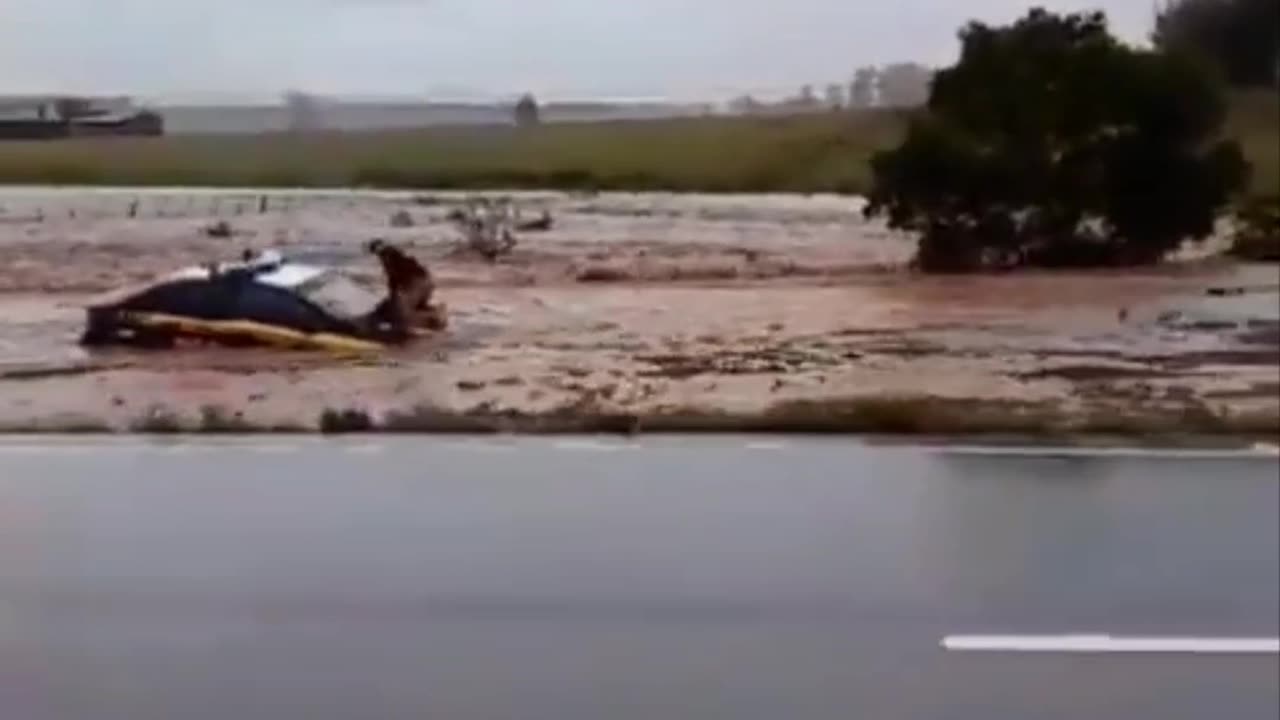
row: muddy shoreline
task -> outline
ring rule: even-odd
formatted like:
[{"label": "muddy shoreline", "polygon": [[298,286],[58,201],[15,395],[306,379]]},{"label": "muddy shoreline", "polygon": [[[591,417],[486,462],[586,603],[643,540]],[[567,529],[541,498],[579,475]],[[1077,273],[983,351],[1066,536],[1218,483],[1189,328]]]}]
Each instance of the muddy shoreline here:
[{"label": "muddy shoreline", "polygon": [[[0,432],[213,432],[378,430],[396,432],[835,432],[1042,437],[1116,436],[1188,443],[1192,437],[1276,438],[1280,431],[1280,299],[1272,293],[1213,298],[1207,290],[1221,285],[1268,286],[1278,281],[1276,266],[1242,265],[1216,257],[1221,241],[1190,249],[1168,266],[1143,271],[928,278],[904,270],[912,243],[861,217],[859,199],[830,196],[759,196],[514,194],[529,215],[548,209],[556,220],[550,232],[524,235],[514,255],[492,265],[459,251],[458,238],[444,219],[454,194],[25,190],[0,194]],[[75,345],[83,306],[95,294],[181,266],[269,245],[293,256],[340,265],[376,285],[378,269],[360,249],[374,235],[404,244],[431,265],[452,318],[449,332],[379,357],[355,361],[319,355],[222,350],[86,353]],[[232,238],[210,238],[203,230],[218,219],[229,222]],[[391,215],[405,211],[413,219],[409,227],[392,227]]]}]

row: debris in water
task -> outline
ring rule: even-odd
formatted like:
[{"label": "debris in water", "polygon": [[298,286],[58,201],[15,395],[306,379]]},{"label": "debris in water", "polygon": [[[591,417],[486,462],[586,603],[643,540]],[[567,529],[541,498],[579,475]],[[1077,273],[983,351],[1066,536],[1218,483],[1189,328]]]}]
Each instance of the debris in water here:
[{"label": "debris in water", "polygon": [[415,222],[413,216],[406,210],[401,209],[390,216],[390,227],[400,229],[411,228],[415,226]]}]

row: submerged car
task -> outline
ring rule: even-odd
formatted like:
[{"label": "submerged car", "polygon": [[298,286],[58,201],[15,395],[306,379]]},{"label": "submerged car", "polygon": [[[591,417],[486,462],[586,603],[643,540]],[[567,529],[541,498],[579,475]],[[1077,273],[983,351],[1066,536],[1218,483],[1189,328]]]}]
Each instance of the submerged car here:
[{"label": "submerged car", "polygon": [[376,351],[401,340],[383,326],[389,300],[373,295],[338,269],[289,261],[273,251],[238,262],[186,268],[143,287],[119,291],[89,305],[81,344],[87,346],[127,345],[168,348],[184,338],[228,345],[268,345],[281,347],[349,351]]}]

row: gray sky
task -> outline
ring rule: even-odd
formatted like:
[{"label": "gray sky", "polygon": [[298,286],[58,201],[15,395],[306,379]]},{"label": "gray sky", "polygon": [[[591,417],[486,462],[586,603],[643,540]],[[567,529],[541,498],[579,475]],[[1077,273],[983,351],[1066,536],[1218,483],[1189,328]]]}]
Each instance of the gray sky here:
[{"label": "gray sky", "polygon": [[[332,94],[460,95],[464,90],[498,97],[529,89],[547,98],[650,97],[721,99],[740,92],[783,93],[800,85],[845,79],[856,66],[912,59],[931,64],[947,64],[957,55],[956,30],[969,17],[1002,23],[1024,13],[1029,4],[1015,0],[459,0],[0,0],[0,94],[53,92],[124,93],[150,98],[226,94],[274,98],[285,87]],[[1056,10],[1106,9],[1116,33],[1138,43],[1145,38],[1153,14],[1151,0],[1044,0],[1041,4]]]}]

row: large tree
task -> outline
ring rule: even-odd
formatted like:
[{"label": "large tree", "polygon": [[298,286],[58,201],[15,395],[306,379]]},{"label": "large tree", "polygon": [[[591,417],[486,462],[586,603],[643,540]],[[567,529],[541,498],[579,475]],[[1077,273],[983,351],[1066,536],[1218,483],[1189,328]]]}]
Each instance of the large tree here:
[{"label": "large tree", "polygon": [[929,96],[929,89],[933,74],[931,69],[915,63],[895,63],[882,68],[879,73],[879,87],[881,104],[889,107],[904,108],[918,107],[925,104]]},{"label": "large tree", "polygon": [[1194,51],[1216,62],[1233,85],[1275,87],[1280,80],[1280,0],[1169,0],[1157,13],[1153,42],[1162,49]]},{"label": "large tree", "polygon": [[871,108],[877,103],[877,93],[879,81],[879,74],[877,69],[873,67],[858,68],[850,85],[849,93],[851,106],[858,108]]},{"label": "large tree", "polygon": [[920,234],[918,263],[928,270],[969,270],[995,267],[1130,264],[1156,261],[1189,238],[1202,238],[1212,231],[1217,214],[1246,178],[1246,166],[1236,143],[1215,140],[1225,112],[1224,94],[1213,75],[1192,59],[1179,54],[1140,50],[1120,44],[1110,33],[1102,13],[1060,16],[1035,8],[1011,26],[994,27],[974,22],[961,30],[962,52],[958,64],[935,75],[926,111],[914,120],[902,145],[873,157],[874,182],[866,214],[887,215],[891,226]]}]

